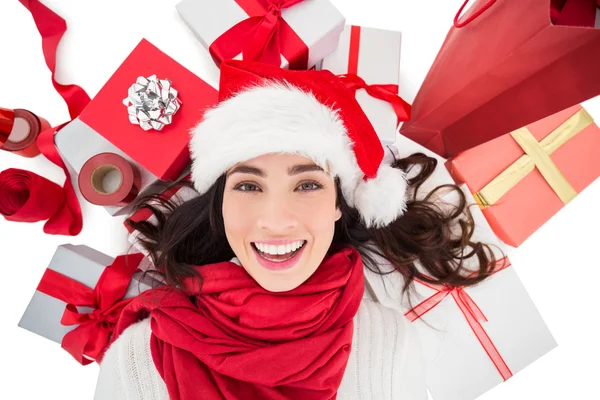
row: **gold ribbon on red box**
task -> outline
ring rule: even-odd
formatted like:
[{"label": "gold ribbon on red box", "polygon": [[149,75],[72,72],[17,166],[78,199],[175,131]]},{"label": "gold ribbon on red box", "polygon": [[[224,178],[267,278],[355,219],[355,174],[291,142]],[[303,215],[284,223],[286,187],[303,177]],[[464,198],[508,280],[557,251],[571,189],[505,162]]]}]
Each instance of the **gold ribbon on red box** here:
[{"label": "gold ribbon on red box", "polygon": [[539,142],[527,128],[521,128],[510,133],[513,138],[526,153],[518,159],[483,188],[473,195],[480,208],[492,206],[526,176],[537,167],[541,174],[564,204],[566,204],[576,197],[577,193],[558,168],[550,158],[551,154],[595,121],[583,107]]}]

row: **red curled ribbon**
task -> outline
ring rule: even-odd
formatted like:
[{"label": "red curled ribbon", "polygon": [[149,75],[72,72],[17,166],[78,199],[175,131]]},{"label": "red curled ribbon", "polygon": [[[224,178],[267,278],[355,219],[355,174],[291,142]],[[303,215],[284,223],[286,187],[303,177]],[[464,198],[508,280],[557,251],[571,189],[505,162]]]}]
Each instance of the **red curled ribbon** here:
[{"label": "red curled ribbon", "polygon": [[250,16],[233,26],[217,38],[209,47],[210,54],[218,65],[225,60],[232,59],[242,52],[244,60],[255,61],[277,66],[281,66],[281,54],[289,63],[289,69],[307,69],[309,48],[281,16],[281,10],[294,5],[304,0],[235,0],[238,5]]},{"label": "red curled ribbon", "polygon": [[[71,354],[81,365],[87,365],[94,362],[90,359],[100,361],[123,309],[132,299],[123,299],[132,277],[144,256],[140,253],[118,256],[113,263],[105,269],[94,289],[88,287],[66,276],[48,268],[45,272],[36,290],[67,303],[60,323],[67,326],[78,325],[75,329],[66,334],[62,341],[62,348]],[[80,313],[76,307],[90,307],[94,309],[91,313]]]},{"label": "red curled ribbon", "polygon": [[[53,85],[57,91],[64,99],[68,107],[71,119],[75,119],[91,100],[83,89],[76,85],[62,85],[55,80],[56,60],[56,51],[63,34],[67,30],[66,21],[37,0],[19,0],[31,13],[42,39],[42,47],[45,60],[50,71]],[[73,236],[79,234],[83,226],[81,211],[78,200],[70,180],[69,173],[58,152],[54,143],[54,134],[66,124],[45,130],[38,135],[37,144],[40,151],[47,159],[63,169],[66,179],[64,185],[64,204],[48,221],[44,228],[44,232],[48,234],[60,234]]]},{"label": "red curled ribbon", "polygon": [[62,188],[55,183],[32,172],[20,169],[10,168],[0,172],[0,213],[7,221],[24,222],[36,222],[45,220],[49,220],[46,225],[50,224],[50,219],[64,205],[64,194]]},{"label": "red curled ribbon", "polygon": [[[438,291],[437,292],[417,305],[412,309],[404,314],[412,322],[421,317],[436,306],[450,294],[460,309],[476,337],[500,374],[505,381],[513,375],[511,371],[481,324],[483,322],[487,322],[487,318],[463,287],[452,287],[444,285],[435,285],[416,279],[416,281],[432,289]],[[499,261],[498,266],[493,272],[493,274],[510,266],[510,262],[506,258]]]}]

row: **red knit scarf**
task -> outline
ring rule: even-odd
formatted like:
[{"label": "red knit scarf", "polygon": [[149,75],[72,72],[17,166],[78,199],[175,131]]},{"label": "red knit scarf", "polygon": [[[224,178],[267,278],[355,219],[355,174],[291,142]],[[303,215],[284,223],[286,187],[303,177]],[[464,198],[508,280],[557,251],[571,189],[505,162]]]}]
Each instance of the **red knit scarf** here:
[{"label": "red knit scarf", "polygon": [[187,293],[166,288],[160,288],[144,293],[130,303],[124,311],[116,327],[113,341],[130,325],[149,313],[151,320],[151,351],[156,368],[166,384],[171,400],[218,399],[236,400],[263,399],[272,400],[311,399],[335,399],[350,355],[353,331],[353,319],[357,312],[363,295],[364,287],[362,261],[356,249],[347,248],[325,258],[314,274],[303,284],[291,291],[279,293],[266,291],[241,267],[232,262],[217,263],[196,268],[203,278],[202,294],[192,288],[191,279],[186,286]]}]

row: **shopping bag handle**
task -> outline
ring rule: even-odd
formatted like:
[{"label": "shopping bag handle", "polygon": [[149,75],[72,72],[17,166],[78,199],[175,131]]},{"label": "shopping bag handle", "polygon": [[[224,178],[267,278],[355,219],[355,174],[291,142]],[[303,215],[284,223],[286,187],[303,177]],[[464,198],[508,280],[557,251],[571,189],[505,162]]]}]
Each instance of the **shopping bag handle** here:
[{"label": "shopping bag handle", "polygon": [[483,6],[464,21],[463,22],[459,22],[460,15],[466,6],[469,2],[469,0],[465,0],[463,4],[460,8],[455,16],[454,21],[454,25],[457,29],[465,26],[471,22],[482,14],[488,9],[495,4],[497,0],[490,0]]}]

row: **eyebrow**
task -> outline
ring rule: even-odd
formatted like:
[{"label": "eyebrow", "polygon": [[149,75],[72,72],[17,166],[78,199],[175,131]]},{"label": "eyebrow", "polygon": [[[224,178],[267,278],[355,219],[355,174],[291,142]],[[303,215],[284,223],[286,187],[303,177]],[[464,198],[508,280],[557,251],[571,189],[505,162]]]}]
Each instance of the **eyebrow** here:
[{"label": "eyebrow", "polygon": [[[292,167],[288,168],[288,175],[297,175],[306,172],[319,171],[324,172],[324,169],[319,166],[315,164],[299,164]],[[244,165],[240,165],[232,169],[226,176],[230,176],[235,173],[243,173],[256,175],[260,177],[265,177],[266,173],[262,170],[258,168]]]},{"label": "eyebrow", "polygon": [[288,174],[291,175],[295,175],[307,172],[317,171],[324,172],[323,168],[315,164],[303,164],[299,165],[296,165],[290,168],[288,168]]}]

